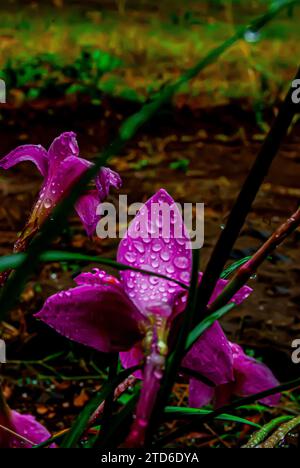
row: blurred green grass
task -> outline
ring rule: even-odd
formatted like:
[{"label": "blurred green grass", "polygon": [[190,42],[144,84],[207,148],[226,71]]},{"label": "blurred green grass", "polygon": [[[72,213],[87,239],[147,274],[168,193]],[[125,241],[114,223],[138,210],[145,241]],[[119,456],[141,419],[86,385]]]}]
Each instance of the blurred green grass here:
[{"label": "blurred green grass", "polygon": [[[258,0],[246,3],[235,0],[226,2],[219,0],[198,3],[191,0],[181,7],[165,4],[162,10],[149,11],[143,2],[138,10],[124,6],[122,2],[116,2],[117,10],[103,10],[87,3],[83,11],[72,8],[29,9],[22,9],[17,12],[1,12],[0,39],[0,64],[1,76],[9,81],[9,69],[15,71],[19,77],[10,84],[17,94],[22,88],[20,76],[29,76],[25,98],[34,99],[49,94],[48,87],[61,85],[63,94],[88,93],[96,103],[100,93],[104,93],[132,100],[143,101],[160,89],[163,84],[177,77],[211,49],[233,34],[236,28],[264,11],[270,2]],[[296,69],[300,48],[300,8],[290,14],[284,13],[265,28],[256,43],[241,42],[230,50],[217,64],[210,67],[198,78],[181,90],[179,104],[186,103],[191,106],[223,105],[232,99],[248,99],[252,102],[260,101],[266,103],[281,93]],[[91,77],[83,62],[78,75],[70,76],[65,72],[77,63],[87,49],[92,54],[109,57],[116,65],[107,64],[102,73],[93,75],[94,64],[90,64]],[[42,60],[45,66],[36,78],[34,70]]]}]

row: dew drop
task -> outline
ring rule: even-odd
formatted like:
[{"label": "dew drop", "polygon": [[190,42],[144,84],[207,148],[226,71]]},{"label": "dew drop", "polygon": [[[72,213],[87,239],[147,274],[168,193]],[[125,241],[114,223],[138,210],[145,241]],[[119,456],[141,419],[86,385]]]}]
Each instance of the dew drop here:
[{"label": "dew drop", "polygon": [[172,274],[175,272],[175,268],[171,265],[168,265],[166,269],[167,273]]},{"label": "dew drop", "polygon": [[139,253],[141,254],[145,253],[145,249],[143,243],[138,241],[136,241],[135,243],[134,241],[134,246]]},{"label": "dew drop", "polygon": [[156,277],[150,277],[150,283],[153,285],[157,285],[159,283],[160,279]]},{"label": "dew drop", "polygon": [[167,262],[168,261],[170,260],[170,256],[169,252],[165,251],[161,252],[160,256],[162,260]]},{"label": "dew drop", "polygon": [[183,246],[185,246],[186,242],[186,239],[182,238],[180,238],[176,239],[176,240],[178,244],[178,245]]},{"label": "dew drop", "polygon": [[50,209],[52,206],[52,200],[48,198],[44,201],[44,206],[46,209]]},{"label": "dew drop", "polygon": [[249,43],[254,43],[259,41],[260,39],[260,32],[258,31],[252,30],[250,29],[246,31],[244,35],[244,39]]},{"label": "dew drop", "polygon": [[132,252],[128,252],[125,254],[125,258],[129,263],[133,264],[136,260],[136,254]]},{"label": "dew drop", "polygon": [[161,251],[162,247],[162,246],[161,244],[157,242],[158,243],[153,244],[152,249],[154,252],[158,252]]},{"label": "dew drop", "polygon": [[154,269],[157,269],[159,266],[159,262],[156,258],[155,260],[153,260],[151,264]]},{"label": "dew drop", "polygon": [[185,257],[175,257],[174,259],[174,263],[177,268],[181,269],[185,269],[189,266],[189,262],[187,258]]},{"label": "dew drop", "polygon": [[190,279],[190,274],[188,272],[184,272],[180,274],[180,278],[182,282],[183,281],[185,283],[189,283]]}]

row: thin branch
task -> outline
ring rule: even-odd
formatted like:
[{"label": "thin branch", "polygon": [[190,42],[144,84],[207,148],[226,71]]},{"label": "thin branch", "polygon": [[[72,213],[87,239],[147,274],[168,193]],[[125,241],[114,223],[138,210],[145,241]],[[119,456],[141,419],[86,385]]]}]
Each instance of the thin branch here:
[{"label": "thin branch", "polygon": [[248,262],[241,266],[233,278],[228,284],[223,291],[217,298],[208,308],[211,313],[218,310],[229,302],[234,296],[247,282],[251,278],[258,268],[281,243],[300,226],[300,207],[284,224],[280,226],[266,242]]}]

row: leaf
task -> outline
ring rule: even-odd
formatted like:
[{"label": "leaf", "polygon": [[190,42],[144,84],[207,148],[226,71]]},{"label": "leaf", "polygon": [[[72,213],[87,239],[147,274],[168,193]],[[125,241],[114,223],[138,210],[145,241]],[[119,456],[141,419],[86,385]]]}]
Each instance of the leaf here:
[{"label": "leaf", "polygon": [[249,256],[235,262],[226,268],[223,272],[221,276],[221,279],[226,279],[230,276],[238,269],[246,263],[253,257]]},{"label": "leaf", "polygon": [[249,442],[246,444],[244,448],[254,448],[258,445],[262,443],[266,438],[278,425],[291,420],[294,417],[290,416],[282,416],[273,420],[264,426],[250,438]]},{"label": "leaf", "polygon": [[[191,418],[196,419],[200,417],[208,415],[212,413],[212,411],[201,409],[192,408],[172,407],[165,407],[165,413],[177,419],[184,418]],[[261,429],[261,426],[246,419],[242,418],[232,415],[226,414],[222,414],[215,419],[222,421],[244,424],[257,428]]]},{"label": "leaf", "polygon": [[216,312],[215,312],[203,320],[200,324],[195,327],[189,335],[187,341],[186,348],[186,352],[188,351],[204,332],[212,326],[216,321],[221,319],[222,317],[228,313],[234,308],[235,308],[237,304],[231,303],[222,308]]},{"label": "leaf", "polygon": [[[39,262],[43,263],[54,262],[75,262],[94,263],[105,266],[108,266],[119,271],[124,271],[128,270],[135,271],[150,276],[156,276],[169,281],[172,281],[185,289],[187,289],[186,285],[171,278],[164,275],[157,274],[152,271],[143,270],[102,257],[91,256],[69,252],[53,251],[46,251],[40,255]],[[26,254],[24,253],[0,257],[0,272],[18,268],[26,258]]]}]

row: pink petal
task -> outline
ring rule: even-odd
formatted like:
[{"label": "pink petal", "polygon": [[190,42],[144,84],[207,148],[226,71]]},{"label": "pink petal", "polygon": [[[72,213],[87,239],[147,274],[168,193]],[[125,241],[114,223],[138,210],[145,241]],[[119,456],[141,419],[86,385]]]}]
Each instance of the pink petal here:
[{"label": "pink petal", "polygon": [[[243,286],[237,294],[232,298],[231,302],[233,302],[237,305],[239,305],[243,302],[252,294],[253,290],[253,289],[247,286]],[[210,300],[210,303],[213,303],[222,292],[227,284],[230,282],[227,280],[220,279],[218,282],[214,292]],[[203,273],[199,273],[199,283],[201,283],[203,277]]]},{"label": "pink petal", "polygon": [[144,322],[143,317],[127,296],[120,285],[110,284],[94,285],[86,284],[64,292],[59,293],[49,298],[40,312],[36,316],[58,332],[68,338],[77,342],[91,347],[102,352],[115,352],[128,350],[143,337],[142,329]]},{"label": "pink petal", "polygon": [[[13,428],[15,432],[31,442],[35,445],[37,445],[49,439],[51,435],[44,426],[37,422],[33,416],[29,415],[22,415],[15,411],[11,411],[11,420]],[[31,448],[33,445],[16,437],[11,440],[10,445],[14,448]],[[53,444],[51,447],[55,447]]]},{"label": "pink petal", "polygon": [[98,191],[99,199],[100,202],[105,200],[109,194],[110,192],[110,188],[112,187],[116,189],[120,189],[122,185],[122,180],[118,173],[115,172],[108,168],[104,167],[102,167],[96,179],[96,186]]},{"label": "pink petal", "polygon": [[195,371],[207,378],[216,385],[225,384],[234,380],[233,369],[233,358],[230,344],[225,335],[219,323],[215,322],[195,343],[183,360],[182,365]]},{"label": "pink petal", "polygon": [[75,206],[76,211],[82,222],[89,237],[93,236],[95,232],[98,223],[100,219],[100,215],[97,215],[97,210],[100,204],[98,192],[96,191],[92,191],[80,197]]},{"label": "pink petal", "polygon": [[201,408],[204,406],[206,406],[213,400],[215,389],[209,386],[194,378],[191,378],[189,382],[189,406],[195,408]]},{"label": "pink petal", "polygon": [[[162,189],[151,198],[141,209],[130,225],[126,235],[119,245],[118,256],[118,261],[125,264],[168,276],[188,285],[190,280],[192,261],[191,241],[183,222],[182,217],[174,201],[166,191]],[[156,310],[161,309],[161,314],[170,316],[176,299],[185,290],[172,282],[132,272],[124,272],[122,276],[125,289],[136,305],[144,314],[148,314],[154,306]],[[167,210],[163,215],[160,210]]]},{"label": "pink petal", "polygon": [[40,202],[45,205],[53,209],[58,202],[69,193],[71,189],[80,178],[93,164],[88,161],[77,157],[71,156],[60,162],[55,171],[47,180],[45,186],[40,195]]},{"label": "pink petal", "polygon": [[115,277],[108,274],[104,271],[97,268],[93,268],[92,272],[86,272],[79,274],[76,278],[75,276],[74,280],[77,285],[98,285],[113,284],[118,286],[122,288],[120,281],[116,278]]},{"label": "pink petal", "polygon": [[91,191],[81,197],[78,201],[75,207],[78,214],[86,230],[87,234],[91,237],[95,232],[97,225],[101,218],[97,213],[97,210],[101,202],[105,200],[109,194],[111,186],[118,189],[121,187],[122,183],[120,176],[116,173],[107,168],[102,168],[96,180],[96,184],[97,190]]},{"label": "pink petal", "polygon": [[30,161],[34,163],[40,172],[44,177],[47,175],[48,169],[48,155],[46,150],[42,146],[38,145],[25,145],[17,148],[4,157],[0,162],[0,167],[4,169],[8,169],[22,162],[26,161]]},{"label": "pink petal", "polygon": [[[138,343],[129,350],[129,351],[120,353],[120,359],[122,364],[125,369],[139,365],[144,362],[144,355],[142,350],[141,343]],[[139,370],[133,373],[133,374],[136,378],[143,379],[143,371]]]},{"label": "pink petal", "polygon": [[69,157],[79,157],[79,149],[75,132],[65,132],[55,139],[49,148],[48,152],[50,167],[51,172],[54,172],[56,168],[60,163],[60,162]]},{"label": "pink petal", "polygon": [[[236,381],[234,393],[240,397],[245,397],[271,389],[279,386],[279,382],[268,367],[245,354],[241,347],[236,344],[230,343],[233,354],[233,361],[235,377],[235,381]],[[278,406],[281,397],[280,393],[266,398],[261,401],[264,404],[268,406]]]}]

